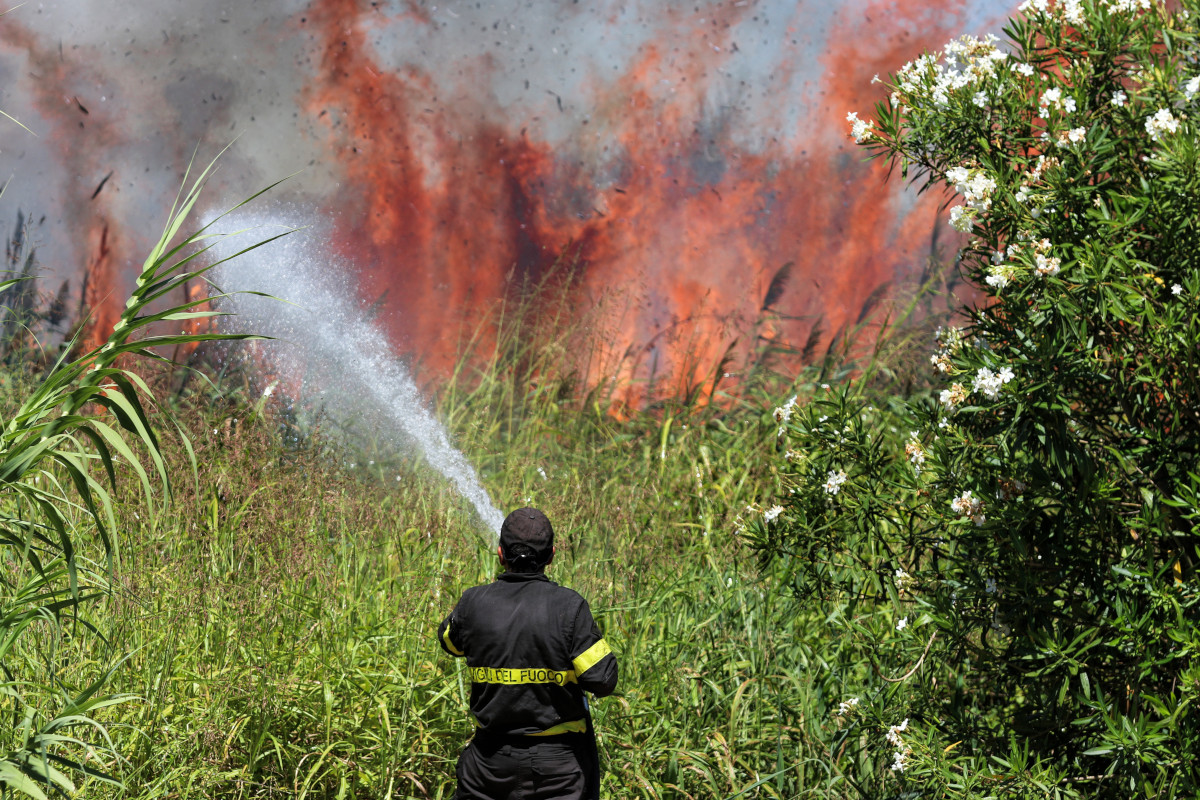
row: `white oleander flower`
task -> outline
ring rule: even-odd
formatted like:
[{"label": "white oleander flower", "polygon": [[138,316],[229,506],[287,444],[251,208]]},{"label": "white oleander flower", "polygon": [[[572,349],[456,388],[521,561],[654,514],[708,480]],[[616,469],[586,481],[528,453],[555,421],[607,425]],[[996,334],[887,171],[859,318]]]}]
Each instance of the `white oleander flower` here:
[{"label": "white oleander flower", "polygon": [[1062,92],[1060,88],[1050,88],[1044,92],[1039,102],[1039,112],[1042,116],[1046,115],[1051,107],[1061,107],[1062,97]]},{"label": "white oleander flower", "polygon": [[775,505],[763,512],[764,521],[769,524],[779,517],[783,512],[784,509],[779,505]]},{"label": "white oleander flower", "polygon": [[[991,197],[997,187],[997,181],[982,169],[968,169],[958,165],[946,171],[946,179],[953,185],[956,192],[963,195],[968,207],[982,211],[986,211],[991,206]],[[951,213],[951,224],[953,225],[956,218],[956,213],[952,208]]]},{"label": "white oleander flower", "polygon": [[1015,276],[1016,272],[1014,266],[1001,264],[990,268],[988,274],[985,278],[986,283],[994,288],[998,291],[1006,287]]},{"label": "white oleander flower", "polygon": [[1077,28],[1083,27],[1086,22],[1083,6],[1080,0],[1063,0],[1061,7],[1064,17],[1071,25]]},{"label": "white oleander flower", "polygon": [[838,709],[834,712],[836,716],[845,716],[851,712],[855,708],[859,705],[859,698],[855,697],[852,697],[839,703]]},{"label": "white oleander flower", "polygon": [[1128,100],[1126,93],[1122,90],[1118,89],[1113,94],[1110,102],[1114,106],[1119,108],[1124,106]]},{"label": "white oleander flower", "polygon": [[1035,253],[1035,273],[1040,277],[1052,277],[1058,275],[1061,269],[1061,259],[1054,257],[1050,257],[1042,253]]},{"label": "white oleander flower", "polygon": [[827,480],[823,486],[824,491],[831,495],[836,495],[840,492],[842,485],[847,481],[847,475],[844,471],[838,470],[830,470]]},{"label": "white oleander flower", "polygon": [[905,451],[907,459],[912,465],[915,472],[920,473],[926,459],[926,453],[919,441],[917,433],[913,432],[909,440],[905,446]]},{"label": "white oleander flower", "polygon": [[1146,118],[1145,127],[1152,140],[1157,141],[1165,134],[1177,132],[1179,124],[1177,119],[1173,115],[1170,110],[1166,108],[1161,108],[1154,115]]},{"label": "white oleander flower", "polygon": [[909,721],[907,717],[903,722],[898,725],[894,725],[890,727],[885,737],[889,744],[899,748],[905,746],[900,734],[906,732]]},{"label": "white oleander flower", "polygon": [[943,406],[948,412],[953,413],[966,399],[968,394],[965,388],[961,384],[955,383],[948,389],[942,390],[939,396],[939,400]]},{"label": "white oleander flower", "polygon": [[1131,14],[1139,11],[1147,11],[1151,9],[1151,4],[1150,0],[1104,0],[1105,6],[1112,11],[1121,12]]},{"label": "white oleander flower", "polygon": [[793,395],[784,405],[775,409],[773,413],[774,418],[779,424],[777,435],[782,436],[786,429],[786,426],[792,415],[796,405],[797,400],[797,396]]},{"label": "white oleander flower", "polygon": [[983,505],[982,501],[974,497],[970,490],[965,490],[961,496],[951,501],[951,507],[954,512],[963,517],[969,517],[974,521],[977,526],[983,525],[986,520],[986,518],[982,511]]},{"label": "white oleander flower", "polygon": [[1174,283],[1171,287],[1172,294],[1176,296],[1180,295],[1183,291],[1183,287],[1178,283]]},{"label": "white oleander flower", "polygon": [[998,373],[994,373],[986,367],[978,370],[973,382],[973,391],[984,394],[989,399],[995,399],[998,395],[1002,386],[1013,379],[1014,374],[1011,368],[1005,367]]},{"label": "white oleander flower", "polygon": [[904,617],[897,621],[896,627],[896,631],[900,631],[907,627],[908,624],[907,617]]},{"label": "white oleander flower", "polygon": [[856,143],[860,143],[871,137],[873,133],[872,128],[873,123],[868,120],[863,120],[859,119],[857,112],[848,112],[846,120],[851,123],[851,133]]},{"label": "white oleander flower", "polygon": [[974,223],[974,214],[972,210],[968,209],[961,205],[951,207],[950,212],[949,225],[959,232],[966,233],[972,230]]}]

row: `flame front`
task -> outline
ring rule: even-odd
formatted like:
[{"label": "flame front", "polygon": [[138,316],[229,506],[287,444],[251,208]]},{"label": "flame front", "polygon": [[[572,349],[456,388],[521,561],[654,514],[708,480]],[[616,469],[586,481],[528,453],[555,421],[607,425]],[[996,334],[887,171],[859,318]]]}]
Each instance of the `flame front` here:
[{"label": "flame front", "polygon": [[[867,164],[847,136],[846,112],[866,113],[883,92],[870,81],[964,30],[993,27],[1010,7],[986,2],[755,2],[625,5],[478,5],[316,0],[299,13],[245,8],[212,34],[244,39],[245,61],[212,58],[156,40],[149,23],[133,62],[108,59],[95,42],[56,53],[47,33],[20,19],[0,25],[9,59],[19,54],[54,68],[28,89],[36,112],[50,129],[50,161],[61,190],[51,199],[80,230],[112,230],[93,242],[88,291],[129,278],[138,267],[125,254],[151,234],[128,200],[147,152],[181,158],[186,146],[139,148],[137,126],[173,110],[178,140],[245,125],[235,174],[221,179],[234,192],[291,153],[315,164],[294,195],[331,223],[327,249],[333,262],[352,265],[351,278],[363,303],[375,303],[397,352],[415,356],[431,375],[445,374],[457,355],[463,325],[476,323],[501,299],[515,299],[547,278],[567,277],[556,294],[575,315],[601,306],[601,349],[580,366],[591,380],[656,376],[658,392],[675,392],[709,374],[735,340],[754,333],[801,343],[819,318],[826,336],[854,321],[878,287],[920,272],[936,216],[935,199],[918,201],[895,185],[885,188],[879,166]],[[79,112],[62,97],[89,98],[89,69],[122,105],[78,128]],[[793,262],[792,278],[764,329],[764,298],[773,275]],[[98,199],[85,200],[107,159],[118,177]],[[294,108],[293,114],[266,113],[256,73],[270,80],[269,103]],[[157,71],[165,77],[159,88],[134,88],[134,76]],[[149,197],[175,188],[155,175]],[[121,296],[123,286],[95,296]]]}]

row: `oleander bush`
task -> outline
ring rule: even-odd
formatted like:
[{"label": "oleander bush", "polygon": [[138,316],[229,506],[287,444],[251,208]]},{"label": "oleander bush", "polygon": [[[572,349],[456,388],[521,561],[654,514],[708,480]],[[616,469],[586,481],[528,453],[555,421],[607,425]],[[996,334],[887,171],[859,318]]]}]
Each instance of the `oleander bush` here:
[{"label": "oleander bush", "polygon": [[1200,52],[1195,1],[1166,5],[1148,0],[1028,0],[1004,31],[1007,39],[963,37],[904,66],[883,83],[890,94],[867,120],[850,113],[851,133],[870,155],[888,161],[893,173],[949,196],[949,222],[963,237],[960,268],[978,295],[962,309],[962,325],[942,329],[929,360],[942,386],[900,401],[851,383],[801,394],[776,410],[787,489],[743,515],[745,534],[765,562],[787,567],[793,592],[819,603],[870,669],[859,683],[847,682],[828,743],[836,758],[859,760],[851,778],[861,796],[990,797],[1195,796],[1200,789],[1200,694],[1197,494],[1200,489],[1200,228]]}]

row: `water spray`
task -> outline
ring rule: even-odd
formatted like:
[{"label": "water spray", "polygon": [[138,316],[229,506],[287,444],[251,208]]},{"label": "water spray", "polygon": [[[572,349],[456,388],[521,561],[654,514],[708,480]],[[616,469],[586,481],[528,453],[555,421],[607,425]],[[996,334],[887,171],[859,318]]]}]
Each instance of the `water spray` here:
[{"label": "water spray", "polygon": [[[231,295],[218,301],[221,309],[234,315],[223,319],[222,327],[275,338],[264,350],[271,367],[282,376],[303,376],[307,394],[304,399],[336,422],[364,425],[392,452],[412,451],[414,445],[428,461],[473,507],[492,538],[498,535],[503,519],[465,456],[451,444],[448,433],[430,410],[405,365],[395,356],[384,333],[369,319],[354,293],[350,271],[322,252],[312,231],[301,231],[219,265],[213,274],[215,283]],[[252,243],[289,227],[268,213],[246,213],[231,221],[223,220],[217,231],[247,230],[244,234],[221,240],[212,250],[219,257],[228,257]]]}]

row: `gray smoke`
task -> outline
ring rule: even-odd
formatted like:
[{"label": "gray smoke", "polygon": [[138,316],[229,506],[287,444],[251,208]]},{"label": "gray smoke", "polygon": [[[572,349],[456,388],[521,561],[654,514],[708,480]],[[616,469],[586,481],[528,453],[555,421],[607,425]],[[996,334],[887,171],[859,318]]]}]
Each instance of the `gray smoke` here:
[{"label": "gray smoke", "polygon": [[[33,233],[48,277],[77,279],[90,254],[80,227],[100,216],[123,236],[120,268],[128,286],[141,256],[153,242],[188,161],[199,145],[201,161],[237,137],[216,178],[224,196],[242,197],[289,174],[304,172],[281,190],[285,198],[324,207],[345,178],[329,144],[334,137],[317,109],[305,107],[305,91],[323,80],[322,32],[315,29],[310,0],[33,0],[0,17],[0,107],[29,125],[36,137],[0,120],[0,182],[11,180],[0,200],[0,228],[10,226],[19,207],[46,225]],[[341,25],[367,29],[380,66],[401,75],[411,67],[430,79],[427,106],[479,109],[480,116],[503,108],[509,128],[556,147],[571,142],[599,173],[614,151],[609,117],[620,119],[627,66],[650,51],[661,54],[661,64],[635,88],[653,101],[655,112],[676,113],[684,121],[681,132],[724,119],[731,142],[750,151],[781,140],[799,155],[821,139],[845,139],[845,129],[821,130],[814,110],[826,105],[824,56],[834,47],[855,44],[830,41],[834,32],[856,24],[865,33],[884,27],[919,44],[922,30],[948,18],[962,31],[990,30],[1016,5],[1015,0],[885,3],[868,0],[713,0],[684,4],[629,0],[565,3],[548,0],[364,0]],[[697,63],[707,65],[701,87],[688,74]],[[430,170],[449,171],[453,164],[431,164]]]}]

